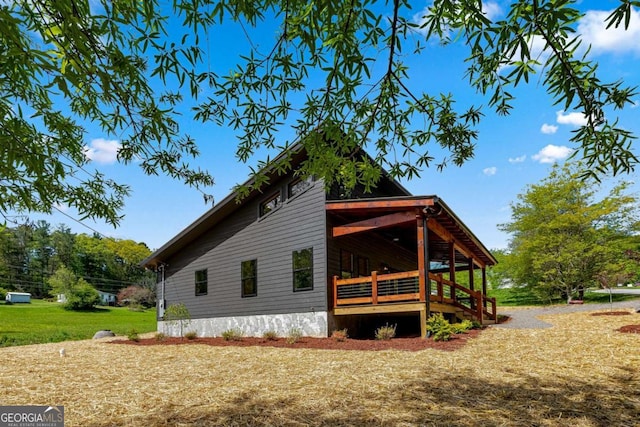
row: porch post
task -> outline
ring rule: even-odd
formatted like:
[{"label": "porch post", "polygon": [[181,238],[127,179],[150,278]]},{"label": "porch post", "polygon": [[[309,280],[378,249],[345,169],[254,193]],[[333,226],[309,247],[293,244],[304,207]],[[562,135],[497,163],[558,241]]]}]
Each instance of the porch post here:
[{"label": "porch post", "polygon": [[487,305],[487,301],[485,298],[487,294],[487,290],[486,271],[486,266],[482,266],[482,287],[483,299],[483,303],[486,310]]},{"label": "porch post", "polygon": [[[449,244],[449,280],[454,283],[456,283],[455,276],[455,250],[454,243],[452,240]],[[455,286],[451,292],[451,298],[455,303],[457,299],[456,297]]]},{"label": "porch post", "polygon": [[[468,269],[469,279],[469,289],[473,291],[475,290],[474,287],[474,269],[473,258],[469,257],[468,260],[468,265],[469,271]],[[471,298],[470,305],[471,309],[475,308],[475,304],[476,302],[474,298]],[[480,301],[479,304],[481,305]]]},{"label": "porch post", "polygon": [[420,301],[425,303],[425,310],[420,312],[421,334],[426,339],[426,320],[430,315],[430,291],[427,290],[429,284],[428,271],[428,236],[427,217],[418,213],[416,215],[417,242],[417,246],[419,281],[419,287]]}]

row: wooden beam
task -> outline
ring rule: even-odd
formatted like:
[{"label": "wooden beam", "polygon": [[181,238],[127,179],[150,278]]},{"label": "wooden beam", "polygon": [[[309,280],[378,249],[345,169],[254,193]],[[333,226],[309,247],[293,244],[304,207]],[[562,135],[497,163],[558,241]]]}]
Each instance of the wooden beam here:
[{"label": "wooden beam", "polygon": [[420,300],[425,302],[426,298],[426,276],[427,278],[426,269],[427,261],[425,258],[425,244],[427,244],[424,239],[424,224],[425,226],[422,216],[417,216],[416,220],[417,238],[418,269],[419,275],[419,280],[418,282],[419,286]]},{"label": "wooden beam", "polygon": [[393,304],[381,304],[368,306],[336,307],[334,310],[334,315],[343,315],[366,314],[400,313],[405,312],[419,312],[424,309],[425,305],[424,302],[411,302],[413,303]]},{"label": "wooden beam", "polygon": [[379,296],[377,300],[381,303],[393,302],[406,301],[416,301],[420,300],[420,293],[405,293],[401,294],[393,295]]},{"label": "wooden beam", "polygon": [[325,205],[327,211],[346,211],[362,209],[370,210],[384,210],[400,208],[421,208],[433,206],[435,204],[433,198],[425,198],[423,199],[410,199],[384,200],[360,200],[336,202],[327,202]]},{"label": "wooden beam", "polygon": [[385,228],[410,222],[415,220],[415,213],[411,211],[405,211],[381,216],[334,227],[332,231],[332,236],[336,237],[363,232],[380,228]]},{"label": "wooden beam", "polygon": [[427,331],[426,326],[427,316],[426,303],[422,310],[420,310],[420,319],[421,337],[423,338],[427,338]]},{"label": "wooden beam", "polygon": [[[456,250],[454,245],[454,241],[450,241],[449,244],[449,280],[453,282],[455,282],[456,273],[455,266],[455,258],[456,258],[455,254]],[[455,301],[455,295],[453,298],[454,298]]]}]

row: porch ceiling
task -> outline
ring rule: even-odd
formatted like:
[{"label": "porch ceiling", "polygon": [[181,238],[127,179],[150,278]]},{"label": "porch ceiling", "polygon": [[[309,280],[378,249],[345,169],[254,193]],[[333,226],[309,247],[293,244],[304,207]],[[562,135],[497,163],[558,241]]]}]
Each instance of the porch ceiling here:
[{"label": "porch ceiling", "polygon": [[[407,212],[414,212],[417,217],[427,214],[429,221],[435,221],[444,232],[439,234],[433,231],[430,226],[428,235],[430,260],[437,262],[449,262],[449,239],[445,239],[441,234],[448,234],[455,244],[468,250],[476,261],[488,266],[496,264],[496,260],[490,252],[447,206],[443,201],[436,196],[419,196],[376,199],[367,199],[332,201],[326,203],[327,213],[333,218],[336,225],[350,224],[375,218],[394,213]],[[401,246],[410,251],[417,251],[417,231],[415,222],[406,222],[397,225],[375,229],[363,232],[376,234],[393,244]],[[456,263],[464,264],[468,262],[464,254],[455,251]]]}]

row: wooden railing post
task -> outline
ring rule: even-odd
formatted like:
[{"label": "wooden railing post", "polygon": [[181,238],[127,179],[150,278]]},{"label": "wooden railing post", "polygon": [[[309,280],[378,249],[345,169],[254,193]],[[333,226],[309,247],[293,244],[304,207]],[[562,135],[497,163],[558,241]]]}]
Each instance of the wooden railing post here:
[{"label": "wooden railing post", "polygon": [[372,296],[372,304],[374,305],[378,304],[378,286],[377,275],[377,271],[372,271],[371,274],[371,282],[372,290],[371,288]]},{"label": "wooden railing post", "polygon": [[483,322],[483,315],[484,313],[482,301],[483,297],[483,293],[478,292],[474,295],[473,296],[472,301],[475,301],[476,305],[475,309],[476,308],[478,319],[481,325]]},{"label": "wooden railing post", "polygon": [[338,295],[338,287],[337,285],[338,277],[339,276],[335,275],[333,277],[333,306],[334,308],[337,307]]}]

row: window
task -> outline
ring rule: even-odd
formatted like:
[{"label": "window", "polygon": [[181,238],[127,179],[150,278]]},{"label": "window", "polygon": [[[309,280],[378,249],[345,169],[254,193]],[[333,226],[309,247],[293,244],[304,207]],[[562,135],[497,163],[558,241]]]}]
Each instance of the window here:
[{"label": "window", "polygon": [[289,184],[288,189],[288,198],[296,197],[295,196],[302,193],[312,186],[312,179],[313,178],[309,177],[305,179],[300,178],[295,180]]},{"label": "window", "polygon": [[358,256],[357,261],[358,259],[358,270],[357,272],[360,277],[365,276],[370,276],[371,274],[369,259],[370,258]]},{"label": "window", "polygon": [[208,280],[207,269],[202,270],[195,271],[195,296],[202,295],[206,295],[208,291]]},{"label": "window", "polygon": [[280,192],[274,194],[269,198],[260,204],[260,211],[259,213],[260,217],[264,216],[278,208],[281,205],[282,199]]},{"label": "window", "polygon": [[352,253],[348,251],[341,249],[340,254],[340,278],[343,279],[353,278],[355,276],[354,271],[353,258],[354,258]]},{"label": "window", "polygon": [[243,261],[241,264],[241,282],[242,286],[241,293],[242,297],[250,297],[257,296],[257,260],[253,260]]},{"label": "window", "polygon": [[349,251],[341,249],[340,252],[340,278],[345,279],[365,276],[369,276],[371,273],[369,260],[367,257],[357,256]]},{"label": "window", "polygon": [[313,290],[313,248],[308,248],[297,251],[293,251],[292,257],[293,271],[293,288],[294,292],[300,291]]}]

